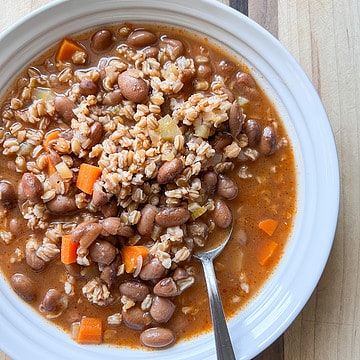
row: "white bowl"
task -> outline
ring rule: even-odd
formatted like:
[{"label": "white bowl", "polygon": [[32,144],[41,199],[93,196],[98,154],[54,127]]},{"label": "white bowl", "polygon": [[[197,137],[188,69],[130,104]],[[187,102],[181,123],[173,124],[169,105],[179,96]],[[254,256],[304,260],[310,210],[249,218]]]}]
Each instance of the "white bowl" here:
[{"label": "white bowl", "polygon": [[[252,359],[284,332],[304,306],[314,289],[324,268],[331,248],[336,225],[339,201],[339,180],[337,154],[331,129],[320,99],[304,72],[292,57],[275,38],[251,20],[221,3],[210,0],[121,0],[85,0],[54,1],[26,17],[3,33],[0,38],[0,90],[11,82],[15,75],[40,53],[66,35],[100,24],[129,21],[166,23],[202,32],[239,54],[249,66],[257,80],[270,96],[279,111],[294,147],[298,176],[298,209],[294,229],[282,260],[274,273],[256,298],[228,323],[237,359]],[[183,342],[169,349],[155,352],[125,349],[103,346],[81,346],[69,339],[68,335],[48,323],[15,295],[4,280],[0,278],[0,320],[1,326],[0,347],[14,359],[65,359],[90,360],[105,357],[109,360],[122,358],[131,359],[216,359],[213,336],[209,334]]]}]

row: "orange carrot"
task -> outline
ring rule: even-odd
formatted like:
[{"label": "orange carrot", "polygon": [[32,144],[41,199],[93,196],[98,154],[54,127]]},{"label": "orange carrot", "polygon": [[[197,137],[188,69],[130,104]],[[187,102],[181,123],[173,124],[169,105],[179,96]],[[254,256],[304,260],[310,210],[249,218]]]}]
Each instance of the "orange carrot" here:
[{"label": "orange carrot", "polygon": [[96,181],[100,176],[102,172],[102,170],[98,167],[88,164],[84,163],[80,165],[80,167],[77,180],[76,185],[80,190],[87,194],[92,195],[93,191],[93,188]]},{"label": "orange carrot", "polygon": [[65,234],[62,236],[61,249],[61,262],[66,265],[71,264],[76,262],[77,256],[77,249],[79,244],[75,242],[72,241],[71,234]]},{"label": "orange carrot", "polygon": [[50,176],[56,172],[57,172],[56,168],[55,167],[52,163],[49,157],[47,159],[47,170],[48,176]]},{"label": "orange carrot", "polygon": [[260,264],[264,266],[274,253],[274,252],[278,246],[278,245],[279,244],[272,240],[267,240],[262,243],[260,248],[257,254],[257,257]]},{"label": "orange carrot", "polygon": [[59,138],[60,130],[55,130],[50,132],[48,132],[43,141],[43,146],[46,151],[48,151],[50,143],[51,142]]},{"label": "orange carrot", "polygon": [[78,343],[83,344],[100,344],[102,340],[102,319],[98,318],[85,317],[81,319],[77,341]]},{"label": "orange carrot", "polygon": [[274,219],[269,218],[259,222],[258,227],[263,231],[270,236],[272,236],[276,229],[279,223],[278,221]]},{"label": "orange carrot", "polygon": [[150,251],[144,246],[139,245],[141,246],[123,246],[121,252],[124,264],[125,264],[125,271],[128,273],[133,273],[135,270],[138,256],[141,256],[144,260]]},{"label": "orange carrot", "polygon": [[78,51],[83,52],[85,51],[83,47],[79,44],[71,39],[65,39],[67,38],[63,39],[56,55],[56,61],[64,61],[62,62],[70,61],[73,55]]}]

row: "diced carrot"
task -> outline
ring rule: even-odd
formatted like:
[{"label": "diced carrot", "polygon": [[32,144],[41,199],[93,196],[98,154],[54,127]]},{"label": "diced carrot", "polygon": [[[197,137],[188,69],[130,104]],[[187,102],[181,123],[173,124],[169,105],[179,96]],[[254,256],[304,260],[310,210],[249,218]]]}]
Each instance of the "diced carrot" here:
[{"label": "diced carrot", "polygon": [[56,56],[56,60],[59,61],[68,62],[66,61],[71,61],[72,57],[77,51],[84,52],[85,52],[84,48],[78,43],[70,39],[64,38],[61,43],[57,53]]},{"label": "diced carrot", "polygon": [[136,270],[137,259],[140,255],[144,260],[150,251],[144,246],[139,245],[137,246],[123,246],[121,250],[122,258],[125,265],[125,271],[128,273],[132,273]]},{"label": "diced carrot", "polygon": [[51,142],[59,138],[60,130],[55,130],[50,132],[48,132],[43,141],[43,146],[46,151],[48,151],[50,142]]},{"label": "diced carrot", "polygon": [[71,264],[76,262],[77,258],[77,250],[79,243],[73,242],[71,236],[71,234],[65,234],[62,236],[61,249],[61,262],[66,265]]},{"label": "diced carrot", "polygon": [[270,218],[269,218],[259,222],[258,227],[263,231],[270,236],[272,236],[276,229],[279,223],[277,220]]},{"label": "diced carrot", "polygon": [[80,190],[87,194],[92,195],[93,191],[93,188],[96,181],[100,176],[102,172],[102,170],[98,167],[88,164],[84,163],[80,165],[80,167],[77,180],[76,185]]},{"label": "diced carrot", "polygon": [[258,251],[257,256],[259,262],[263,267],[267,262],[270,258],[271,258],[275,251],[278,246],[278,243],[274,242],[276,241],[266,239],[266,240],[262,242],[261,246]]},{"label": "diced carrot", "polygon": [[102,319],[98,318],[85,317],[81,319],[77,341],[78,343],[83,344],[100,344],[102,341]]},{"label": "diced carrot", "polygon": [[47,170],[48,176],[54,175],[53,174],[57,171],[55,167],[52,163],[49,157],[47,159]]}]

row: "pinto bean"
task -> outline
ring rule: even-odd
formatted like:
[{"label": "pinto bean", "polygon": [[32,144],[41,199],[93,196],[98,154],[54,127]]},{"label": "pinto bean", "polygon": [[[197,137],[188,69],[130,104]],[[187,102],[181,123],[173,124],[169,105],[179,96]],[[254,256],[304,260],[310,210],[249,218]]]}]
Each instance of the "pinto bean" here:
[{"label": "pinto bean", "polygon": [[259,144],[261,137],[261,130],[259,122],[256,120],[250,119],[249,118],[244,125],[244,133],[247,135],[248,139],[248,145],[251,147],[255,147]]},{"label": "pinto bean", "polygon": [[201,221],[195,221],[187,225],[188,234],[194,241],[196,244],[201,246],[204,245],[208,237],[209,231],[207,224]]},{"label": "pinto bean", "polygon": [[112,45],[113,41],[113,37],[111,31],[110,31],[106,29],[105,29],[97,31],[92,37],[91,40],[91,47],[96,51],[100,52],[104,51],[110,47]]},{"label": "pinto bean", "polygon": [[231,135],[226,133],[223,133],[216,136],[212,146],[216,151],[217,153],[221,153],[222,152],[224,148],[232,143],[233,139]]},{"label": "pinto bean", "polygon": [[169,329],[160,327],[155,327],[147,329],[141,333],[140,338],[141,343],[145,346],[153,348],[163,348],[168,346],[172,344],[175,340],[175,336],[173,332]]},{"label": "pinto bean", "polygon": [[159,52],[159,48],[155,46],[151,46],[144,49],[143,48],[143,53],[144,53],[146,58],[153,58],[157,59]]},{"label": "pinto bean", "polygon": [[189,275],[187,271],[184,268],[178,267],[174,270],[173,276],[172,276],[175,281],[186,279],[190,276]]},{"label": "pinto bean", "polygon": [[136,103],[141,103],[147,100],[149,91],[149,85],[141,78],[136,77],[131,71],[127,70],[123,72],[118,76],[118,82],[119,88],[123,96],[127,99]]},{"label": "pinto bean", "polygon": [[23,201],[28,200],[34,203],[40,202],[41,201],[41,197],[43,194],[43,189],[42,185],[40,181],[34,174],[30,173],[24,173],[21,180],[20,181],[18,187],[18,193],[19,199]]},{"label": "pinto bean", "polygon": [[89,150],[94,146],[98,144],[100,141],[103,135],[103,127],[100,122],[95,121],[90,127],[90,130],[89,139],[88,143],[87,143],[85,148]]},{"label": "pinto bean", "polygon": [[71,212],[77,210],[77,206],[75,201],[75,197],[68,194],[69,195],[63,195],[59,194],[55,196],[55,198],[46,203],[48,209],[51,213],[56,214],[63,214]]},{"label": "pinto bean", "polygon": [[207,79],[211,76],[212,72],[212,69],[210,65],[208,64],[200,64],[197,68],[196,75],[198,78],[203,79]]},{"label": "pinto bean", "polygon": [[62,159],[60,155],[54,150],[50,148],[48,151],[49,156],[49,160],[54,167],[58,164],[62,162]]},{"label": "pinto bean", "polygon": [[276,149],[276,134],[274,129],[270,126],[266,126],[263,130],[262,136],[260,141],[260,145],[259,149],[262,154],[266,155],[270,155],[274,153]]},{"label": "pinto bean", "polygon": [[92,261],[102,264],[104,264],[109,265],[115,258],[117,254],[117,250],[115,246],[111,243],[105,240],[97,240],[93,242],[89,248],[89,254]]},{"label": "pinto bean", "polygon": [[83,248],[87,249],[97,238],[100,234],[103,228],[101,224],[97,223],[92,220],[88,220],[79,224],[72,232],[72,238],[73,242],[77,242],[79,243],[81,248]]},{"label": "pinto bean", "polygon": [[155,217],[158,211],[158,209],[154,206],[150,204],[146,204],[142,210],[141,211],[141,216],[139,221],[137,224],[137,230],[140,235],[145,236],[150,236],[153,230],[155,221]]},{"label": "pinto bean", "polygon": [[156,214],[155,218],[155,222],[162,227],[169,227],[181,225],[185,223],[189,220],[190,216],[190,213],[188,209],[180,207],[166,207],[162,209]]},{"label": "pinto bean", "polygon": [[157,42],[157,38],[154,34],[149,31],[143,30],[134,30],[129,36],[127,40],[127,43],[131,46],[137,48],[143,48],[143,47],[155,44]]},{"label": "pinto bean", "polygon": [[40,310],[48,312],[52,312],[56,311],[60,304],[62,297],[62,293],[55,289],[49,289],[45,295],[40,305]]},{"label": "pinto bean", "polygon": [[0,181],[0,204],[6,209],[10,209],[16,206],[17,196],[13,187],[10,183],[4,181]]},{"label": "pinto bean", "polygon": [[219,178],[217,185],[217,194],[228,200],[232,200],[236,198],[238,194],[238,186],[236,182],[230,177],[226,175],[221,174],[217,177]]},{"label": "pinto bean", "polygon": [[152,303],[150,310],[150,314],[153,319],[158,323],[165,323],[169,321],[173,314],[175,310],[175,304],[170,300],[162,297],[156,296],[155,296]]},{"label": "pinto bean", "polygon": [[164,44],[171,48],[171,54],[170,56],[172,60],[174,60],[180,56],[184,54],[185,48],[183,44],[180,40],[165,37],[162,41],[163,43]]},{"label": "pinto bean", "polygon": [[236,66],[231,62],[227,60],[222,60],[217,64],[216,65],[216,70],[221,76],[225,78],[229,78],[234,74],[236,70]]},{"label": "pinto bean", "polygon": [[194,75],[191,69],[180,69],[179,72],[179,79],[182,83],[187,84],[191,82],[194,76]]},{"label": "pinto bean", "polygon": [[218,181],[218,177],[216,173],[213,171],[209,171],[204,174],[202,182],[202,186],[206,193],[210,195],[212,195],[214,194],[216,190],[216,186]]},{"label": "pinto bean", "polygon": [[148,287],[145,284],[138,281],[126,281],[120,285],[119,289],[122,295],[124,295],[136,302],[143,301],[150,292]]},{"label": "pinto bean", "polygon": [[179,293],[178,287],[172,277],[168,277],[161,280],[154,286],[153,291],[155,295],[163,297],[173,297],[178,295]]},{"label": "pinto bean", "polygon": [[118,254],[113,262],[109,265],[104,267],[104,268],[100,275],[100,279],[101,279],[108,285],[109,289],[112,285],[117,276],[119,266],[123,263],[122,262],[121,254]]},{"label": "pinto bean", "polygon": [[38,272],[42,271],[44,269],[46,264],[44,260],[37,256],[36,251],[36,249],[29,245],[28,246],[28,242],[25,247],[25,258],[26,262],[31,269]]},{"label": "pinto bean", "polygon": [[135,235],[135,233],[134,229],[130,226],[121,224],[121,219],[117,217],[110,217],[103,220],[102,224],[104,231],[112,235],[117,235],[127,237],[131,237]]},{"label": "pinto bean", "polygon": [[232,222],[232,215],[231,211],[224,200],[218,198],[215,202],[215,208],[213,212],[213,219],[216,225],[221,228],[226,228],[230,226]]},{"label": "pinto bean", "polygon": [[10,283],[14,291],[24,300],[28,302],[32,302],[36,297],[36,287],[32,280],[26,275],[19,273],[17,273],[12,275],[10,279]]},{"label": "pinto bean", "polygon": [[172,181],[183,171],[184,167],[183,162],[178,158],[174,158],[173,160],[164,162],[161,166],[158,171],[157,178],[157,182],[160,184],[166,184]]},{"label": "pinto bean", "polygon": [[123,320],[124,324],[129,328],[135,330],[142,330],[151,323],[152,320],[150,314],[141,310],[139,306],[135,306],[122,312]]},{"label": "pinto bean", "polygon": [[166,271],[165,267],[162,264],[158,258],[154,257],[148,263],[144,264],[139,275],[142,280],[155,280],[159,279],[163,277]]},{"label": "pinto bean", "polygon": [[68,274],[76,278],[80,278],[82,277],[81,272],[82,268],[81,265],[80,265],[76,263],[71,263],[73,264],[64,264],[65,269]]},{"label": "pinto bean", "polygon": [[98,87],[96,83],[90,79],[86,78],[85,78],[80,82],[79,86],[80,90],[80,94],[84,96],[92,95],[96,95],[98,92]]},{"label": "pinto bean", "polygon": [[119,104],[123,99],[123,97],[121,91],[118,89],[116,89],[112,91],[105,94],[103,100],[104,105],[110,106],[114,106]]},{"label": "pinto bean", "polygon": [[230,109],[229,118],[229,126],[231,135],[235,138],[237,138],[241,132],[243,126],[244,120],[242,108],[237,100],[235,100],[232,104]]},{"label": "pinto bean", "polygon": [[105,205],[109,200],[108,196],[107,195],[104,191],[102,186],[99,181],[96,181],[93,188],[92,200],[92,204],[93,202],[94,206],[99,207]]},{"label": "pinto bean", "polygon": [[23,230],[22,226],[23,226],[21,221],[19,218],[15,217],[11,219],[9,223],[9,229],[12,234],[16,236],[20,235],[21,234]]},{"label": "pinto bean", "polygon": [[111,200],[106,204],[102,206],[101,205],[101,210],[105,218],[106,217],[114,217],[118,215],[119,210],[118,205],[116,200]]},{"label": "pinto bean", "polygon": [[76,106],[74,102],[72,100],[65,96],[56,96],[54,100],[54,104],[55,110],[63,120],[66,124],[70,124],[71,121],[75,116],[73,112]]},{"label": "pinto bean", "polygon": [[257,89],[257,86],[255,81],[250,74],[248,74],[244,72],[240,72],[236,74],[235,79],[235,87],[238,91],[240,95],[246,98],[251,101],[255,102],[260,101],[260,95]]}]

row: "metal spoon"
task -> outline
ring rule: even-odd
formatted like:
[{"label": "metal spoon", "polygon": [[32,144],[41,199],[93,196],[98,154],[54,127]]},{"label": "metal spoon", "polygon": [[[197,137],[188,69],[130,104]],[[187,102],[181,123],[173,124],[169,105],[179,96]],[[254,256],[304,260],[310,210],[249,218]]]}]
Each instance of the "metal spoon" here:
[{"label": "metal spoon", "polygon": [[222,303],[220,296],[213,264],[213,260],[221,253],[227,244],[231,236],[233,229],[233,225],[229,228],[223,237],[218,237],[212,241],[205,245],[205,247],[194,253],[194,257],[201,262],[203,266],[209,299],[211,313],[214,331],[217,356],[217,360],[236,360],[228,330]]}]

